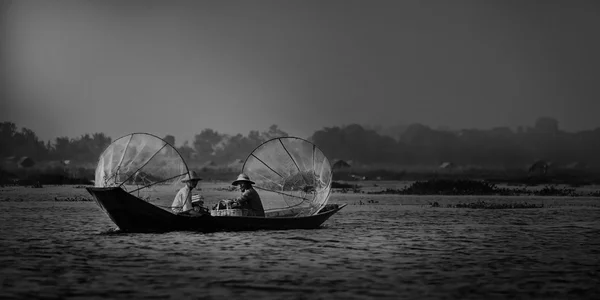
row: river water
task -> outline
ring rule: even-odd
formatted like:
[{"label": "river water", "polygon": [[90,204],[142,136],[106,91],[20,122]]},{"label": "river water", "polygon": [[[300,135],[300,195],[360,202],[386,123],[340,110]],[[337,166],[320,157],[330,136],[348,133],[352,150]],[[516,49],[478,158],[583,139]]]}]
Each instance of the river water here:
[{"label": "river water", "polygon": [[[394,196],[377,196],[378,203],[366,205],[349,205],[316,230],[264,231],[202,234],[193,232],[176,232],[160,234],[126,234],[112,231],[114,226],[93,202],[57,202],[24,197],[0,202],[0,298],[127,298],[131,299],[148,298],[278,298],[301,299],[429,298],[480,299],[484,297],[503,298],[539,298],[600,299],[600,208],[595,205],[561,205],[542,209],[480,210],[429,207],[417,205],[402,205]],[[332,202],[353,204],[355,199],[334,196]],[[444,197],[435,200],[444,203]]]}]

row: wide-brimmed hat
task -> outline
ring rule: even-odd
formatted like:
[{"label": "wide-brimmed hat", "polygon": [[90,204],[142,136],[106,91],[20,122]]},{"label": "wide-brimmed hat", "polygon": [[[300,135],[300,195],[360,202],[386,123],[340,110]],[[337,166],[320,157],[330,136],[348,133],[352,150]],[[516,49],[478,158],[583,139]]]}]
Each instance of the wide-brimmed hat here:
[{"label": "wide-brimmed hat", "polygon": [[195,171],[189,171],[189,172],[184,180],[182,180],[182,182],[197,181],[198,181],[202,180]]},{"label": "wide-brimmed hat", "polygon": [[255,182],[251,181],[248,175],[241,173],[243,174],[238,175],[237,179],[231,183],[235,186],[237,185],[241,182],[247,182],[251,184],[255,184]]}]

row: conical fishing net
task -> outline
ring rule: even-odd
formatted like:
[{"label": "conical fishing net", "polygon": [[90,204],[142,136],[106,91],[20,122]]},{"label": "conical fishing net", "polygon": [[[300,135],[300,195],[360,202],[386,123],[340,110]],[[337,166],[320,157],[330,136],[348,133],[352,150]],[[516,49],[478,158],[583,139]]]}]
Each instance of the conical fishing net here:
[{"label": "conical fishing net", "polygon": [[283,137],[270,140],[255,149],[248,157],[243,167],[243,172],[249,176],[251,180],[255,182],[255,187],[259,193],[266,212],[270,215],[276,215],[279,211],[283,216],[292,214],[298,216],[315,214],[327,203],[330,193],[332,178],[332,172],[329,162],[322,152],[313,144],[303,139],[291,137]]},{"label": "conical fishing net", "polygon": [[114,187],[118,186],[137,197],[163,208],[169,208],[178,189],[183,185],[182,181],[188,173],[188,169],[183,159],[172,145],[157,137],[146,133],[134,133],[122,137],[114,141],[101,155],[95,172],[95,187]]}]

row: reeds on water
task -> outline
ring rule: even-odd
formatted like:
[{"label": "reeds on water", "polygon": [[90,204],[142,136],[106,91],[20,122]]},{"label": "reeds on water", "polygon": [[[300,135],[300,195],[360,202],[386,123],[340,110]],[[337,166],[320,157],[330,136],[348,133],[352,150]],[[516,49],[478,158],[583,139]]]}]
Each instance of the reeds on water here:
[{"label": "reeds on water", "polygon": [[566,196],[575,197],[579,196],[596,197],[600,197],[600,191],[590,192],[586,193],[582,192],[577,192],[574,188],[547,186],[538,190],[532,190],[524,187],[506,188],[500,188],[490,182],[474,180],[457,180],[436,179],[424,181],[417,181],[406,187],[399,189],[388,188],[380,191],[368,192],[368,194],[388,194],[411,195],[489,195],[512,196]]},{"label": "reeds on water", "polygon": [[[481,209],[517,209],[538,208],[542,208],[545,206],[542,204],[539,205],[535,204],[531,204],[526,202],[502,203],[492,203],[479,200],[475,202],[452,204],[448,204],[447,207],[450,208],[458,208]],[[439,207],[439,203],[435,202],[430,205],[433,207]]]},{"label": "reeds on water", "polygon": [[88,202],[93,201],[93,199],[81,196],[75,195],[77,196],[69,197],[61,197],[63,198],[56,197],[55,196],[54,201],[59,202]]}]

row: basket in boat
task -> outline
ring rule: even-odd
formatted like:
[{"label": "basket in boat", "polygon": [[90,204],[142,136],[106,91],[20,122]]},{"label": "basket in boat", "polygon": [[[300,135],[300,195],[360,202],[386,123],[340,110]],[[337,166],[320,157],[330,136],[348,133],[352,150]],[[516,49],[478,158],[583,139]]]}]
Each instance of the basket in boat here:
[{"label": "basket in boat", "polygon": [[231,209],[233,208],[219,209],[218,208],[214,210],[210,210],[211,216],[247,216],[252,215],[248,209],[237,209],[239,208]]},{"label": "basket in boat", "polygon": [[254,214],[251,210],[239,208],[232,208],[231,206],[231,202],[224,202],[225,206],[225,208],[221,208],[221,205],[216,205],[214,209],[209,211],[212,216],[249,216]]},{"label": "basket in boat", "polygon": [[244,209],[222,209],[220,210],[211,210],[211,216],[244,216],[247,214],[244,214]]}]

